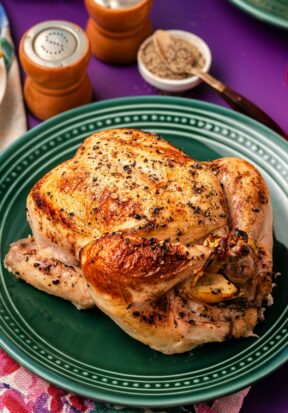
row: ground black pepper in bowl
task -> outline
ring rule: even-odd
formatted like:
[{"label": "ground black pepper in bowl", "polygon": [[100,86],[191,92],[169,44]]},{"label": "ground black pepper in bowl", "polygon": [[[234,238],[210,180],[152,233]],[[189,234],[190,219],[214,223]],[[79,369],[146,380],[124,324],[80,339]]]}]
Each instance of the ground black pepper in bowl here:
[{"label": "ground black pepper in bowl", "polygon": [[[149,41],[144,43],[140,50],[140,57],[143,64],[147,69],[156,76],[166,79],[177,80],[185,79],[193,76],[192,74],[180,73],[175,73],[170,70],[163,62],[161,58],[158,54],[152,39]],[[205,63],[205,59],[200,51],[197,46],[186,40],[181,38],[175,37],[174,38],[175,45],[178,51],[177,54],[177,60],[175,60],[175,63],[181,65],[181,57],[185,62],[188,53],[193,56],[193,67],[200,69],[204,68]]]}]

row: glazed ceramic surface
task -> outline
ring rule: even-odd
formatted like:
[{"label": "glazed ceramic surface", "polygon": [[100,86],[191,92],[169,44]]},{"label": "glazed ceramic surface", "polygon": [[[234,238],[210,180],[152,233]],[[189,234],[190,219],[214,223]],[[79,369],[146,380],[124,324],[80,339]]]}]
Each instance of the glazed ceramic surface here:
[{"label": "glazed ceramic surface", "polygon": [[283,28],[288,29],[288,4],[287,0],[229,0],[233,3],[246,12],[255,17],[266,22],[277,26]]}]

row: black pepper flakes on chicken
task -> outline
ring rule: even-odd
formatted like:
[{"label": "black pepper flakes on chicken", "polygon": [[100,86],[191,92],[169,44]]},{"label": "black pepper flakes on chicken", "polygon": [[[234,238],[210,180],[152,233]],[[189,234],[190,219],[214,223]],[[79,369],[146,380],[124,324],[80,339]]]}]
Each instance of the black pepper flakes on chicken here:
[{"label": "black pepper flakes on chicken", "polygon": [[269,298],[272,287],[272,210],[269,192],[262,176],[252,165],[242,159],[224,158],[209,162],[196,161],[157,135],[132,129],[113,129],[95,133],[81,146],[72,160],[62,163],[47,174],[34,185],[27,199],[28,217],[34,237],[12,244],[4,262],[8,269],[39,289],[71,301],[81,308],[90,307],[94,303],[130,335],[157,350],[167,354],[185,352],[200,344],[251,335],[258,320],[261,316],[263,303]]}]

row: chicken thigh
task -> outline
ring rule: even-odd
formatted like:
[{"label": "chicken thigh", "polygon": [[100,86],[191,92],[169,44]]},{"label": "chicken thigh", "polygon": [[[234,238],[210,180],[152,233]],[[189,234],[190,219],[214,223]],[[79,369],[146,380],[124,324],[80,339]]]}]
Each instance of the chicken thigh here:
[{"label": "chicken thigh", "polygon": [[[45,250],[45,256],[62,263],[63,268],[75,268],[79,276],[79,307],[89,307],[93,302],[131,336],[159,351],[168,354],[187,351],[200,344],[213,341],[222,341],[229,337],[250,336],[263,312],[261,308],[270,295],[272,287],[272,208],[268,189],[260,173],[248,162],[234,158],[225,158],[210,162],[196,161],[155,134],[131,129],[113,129],[95,133],[80,146],[74,158],[59,165],[38,181],[32,189],[27,200],[28,217],[38,251]],[[64,282],[57,292],[55,284],[40,282],[32,267],[27,268],[24,259],[21,271],[21,257],[13,260],[14,244],[6,256],[7,268],[26,280],[29,271],[29,282],[42,290],[61,296],[76,303],[77,286],[72,299],[66,291]],[[90,287],[83,287],[82,272]],[[85,304],[80,298],[85,294]]]}]

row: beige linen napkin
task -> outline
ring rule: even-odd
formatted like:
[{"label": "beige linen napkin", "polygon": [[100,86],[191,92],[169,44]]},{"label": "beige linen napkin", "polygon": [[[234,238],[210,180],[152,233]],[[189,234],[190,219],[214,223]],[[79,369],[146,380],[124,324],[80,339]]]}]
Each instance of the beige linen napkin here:
[{"label": "beige linen napkin", "polygon": [[[8,74],[6,91],[2,102],[0,105],[0,150],[2,150],[24,133],[27,129],[25,112],[20,77],[18,63],[16,57],[14,57]],[[1,35],[2,36],[12,43],[8,23],[3,27]]]}]

